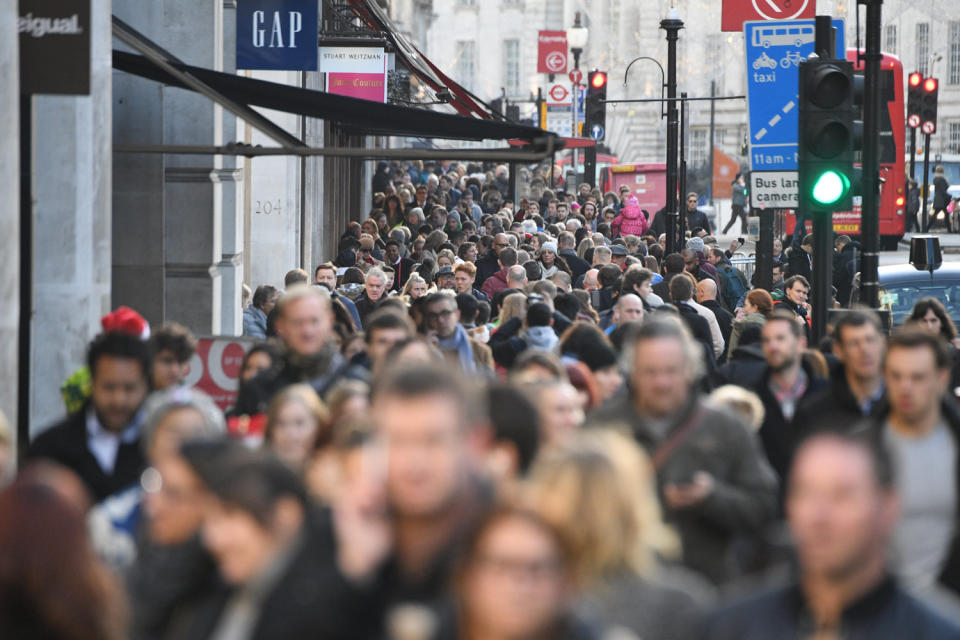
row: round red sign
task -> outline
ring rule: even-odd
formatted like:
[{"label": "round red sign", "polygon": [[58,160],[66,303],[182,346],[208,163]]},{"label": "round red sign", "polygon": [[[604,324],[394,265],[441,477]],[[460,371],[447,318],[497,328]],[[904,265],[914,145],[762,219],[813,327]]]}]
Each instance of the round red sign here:
[{"label": "round red sign", "polygon": [[553,85],[549,92],[549,95],[552,100],[556,102],[563,102],[568,98],[569,94],[569,90],[562,85]]},{"label": "round red sign", "polygon": [[579,84],[583,77],[582,71],[576,67],[575,69],[571,70],[568,75],[570,80],[573,84]]}]

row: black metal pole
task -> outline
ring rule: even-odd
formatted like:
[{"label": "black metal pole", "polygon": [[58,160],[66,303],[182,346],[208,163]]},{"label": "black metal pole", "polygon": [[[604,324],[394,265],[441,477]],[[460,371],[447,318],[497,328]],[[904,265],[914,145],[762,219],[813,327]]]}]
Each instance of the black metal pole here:
[{"label": "black metal pole", "polygon": [[756,271],[757,277],[756,286],[768,291],[772,289],[772,272],[773,260],[772,256],[774,235],[774,223],[775,211],[768,209],[762,209],[758,211],[759,221],[759,233],[755,256]]},{"label": "black metal pole", "polygon": [[928,181],[929,171],[930,135],[924,133],[924,151],[923,174],[923,185],[921,193],[922,207],[922,232],[926,234],[929,230],[928,207],[928,196],[929,186]]},{"label": "black metal pole", "polygon": [[832,299],[833,235],[833,213],[829,211],[816,211],[812,211],[814,245],[813,268],[812,299],[811,303],[812,309],[813,334],[815,343],[827,334],[827,318]]},{"label": "black metal pole", "polygon": [[[714,157],[715,135],[715,101],[716,81],[711,79],[710,96],[711,97],[710,106],[709,152],[709,202],[712,209],[714,206],[713,179],[714,173]],[[719,216],[717,220],[719,227]]]},{"label": "black metal pole", "polygon": [[879,293],[878,276],[880,240],[879,235],[879,121],[881,90],[880,75],[882,58],[880,41],[882,0],[859,0],[866,4],[866,28],[864,62],[864,89],[862,151],[862,173],[863,181],[861,191],[862,200],[861,233],[862,252],[861,263],[861,302],[872,308],[879,308]]},{"label": "black metal pole", "polygon": [[678,183],[678,192],[681,212],[678,217],[679,227],[678,234],[679,238],[678,243],[678,247],[682,250],[686,245],[687,219],[686,199],[687,185],[686,158],[687,105],[685,99],[688,93],[681,93],[680,112],[679,143],[679,160]]},{"label": "black metal pole", "polygon": [[665,212],[667,216],[665,228],[666,232],[666,254],[677,252],[677,217],[678,213],[677,198],[678,114],[675,100],[677,91],[676,48],[679,30],[683,28],[683,23],[677,15],[675,9],[671,9],[667,17],[660,22],[660,28],[666,31],[666,38],[668,46],[667,87],[668,108],[667,113],[666,170],[666,182],[667,196]]},{"label": "black metal pole", "polygon": [[[833,211],[814,210],[808,213],[812,216],[814,242],[812,296],[812,325],[814,346],[826,334],[828,313],[832,297],[833,233]],[[833,58],[835,49],[835,37],[830,16],[817,15],[815,19],[815,50],[822,58]],[[803,251],[802,247],[794,250]]]},{"label": "black metal pole", "polygon": [[29,444],[31,333],[33,305],[33,271],[34,165],[33,96],[29,94],[21,94],[20,103],[20,263],[19,295],[20,303],[19,315],[17,437],[17,451],[19,459],[23,459]]},{"label": "black metal pole", "polygon": [[584,175],[583,180],[592,187],[596,187],[596,174],[597,152],[596,144],[588,146],[584,149]]},{"label": "black metal pole", "polygon": [[916,128],[910,126],[910,157],[909,176],[911,180],[916,180],[915,173],[916,138]]}]

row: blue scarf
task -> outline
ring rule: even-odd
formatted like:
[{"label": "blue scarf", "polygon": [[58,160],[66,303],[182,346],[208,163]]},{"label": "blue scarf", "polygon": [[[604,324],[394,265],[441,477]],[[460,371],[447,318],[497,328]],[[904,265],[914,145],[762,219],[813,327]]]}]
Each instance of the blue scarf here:
[{"label": "blue scarf", "polygon": [[476,365],[470,343],[468,334],[462,325],[458,324],[454,335],[448,339],[439,339],[438,344],[441,349],[445,351],[457,351],[461,367],[466,372],[472,373],[476,371]]}]

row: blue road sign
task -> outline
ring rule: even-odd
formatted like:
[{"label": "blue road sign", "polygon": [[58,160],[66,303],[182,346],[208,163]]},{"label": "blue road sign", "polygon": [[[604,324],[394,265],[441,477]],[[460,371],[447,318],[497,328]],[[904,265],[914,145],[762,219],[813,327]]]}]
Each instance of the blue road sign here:
[{"label": "blue road sign", "polygon": [[604,138],[605,131],[603,127],[598,124],[594,124],[590,131],[590,137],[594,140],[600,140]]},{"label": "blue road sign", "polygon": [[[798,121],[797,109],[798,93],[798,65],[814,52],[814,20],[793,20],[789,21],[752,21],[743,23],[746,48],[747,91],[750,137],[750,158],[752,171],[797,171]],[[845,55],[843,20],[832,20],[836,31],[836,51],[841,59]]]}]

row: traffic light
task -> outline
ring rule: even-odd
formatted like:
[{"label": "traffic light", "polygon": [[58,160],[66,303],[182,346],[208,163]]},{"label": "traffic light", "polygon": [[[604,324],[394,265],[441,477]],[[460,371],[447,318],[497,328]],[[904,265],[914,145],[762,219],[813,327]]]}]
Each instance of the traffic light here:
[{"label": "traffic light", "polygon": [[918,72],[914,72],[908,75],[908,92],[907,123],[910,127],[915,129],[920,126],[920,118],[921,104],[923,89],[923,75]]},{"label": "traffic light", "polygon": [[603,140],[605,136],[606,101],[608,80],[606,71],[589,71],[584,111],[584,123],[583,130],[584,134],[596,140]]},{"label": "traffic light", "polygon": [[924,80],[922,84],[922,93],[920,111],[920,128],[923,133],[928,135],[936,133],[938,92],[939,90],[937,79],[931,77]]},{"label": "traffic light", "polygon": [[863,86],[855,78],[851,63],[845,60],[815,58],[801,63],[799,71],[798,140],[800,209],[806,211],[841,211],[852,209],[852,193],[856,178],[854,170],[855,150],[859,147],[862,124],[855,118],[857,86]]}]

